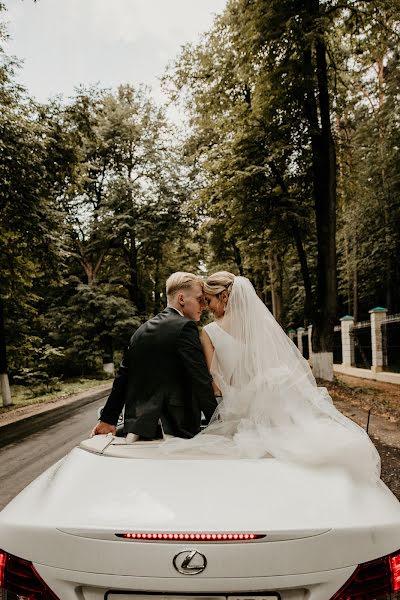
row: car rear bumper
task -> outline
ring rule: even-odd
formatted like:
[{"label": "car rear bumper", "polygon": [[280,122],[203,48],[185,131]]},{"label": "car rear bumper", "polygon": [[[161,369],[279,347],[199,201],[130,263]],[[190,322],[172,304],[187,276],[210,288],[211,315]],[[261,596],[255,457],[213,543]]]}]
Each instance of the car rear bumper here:
[{"label": "car rear bumper", "polygon": [[357,566],[314,573],[268,577],[234,578],[196,578],[192,577],[168,578],[136,577],[116,575],[106,575],[71,571],[35,564],[35,568],[46,583],[61,600],[104,600],[109,593],[114,592],[121,594],[129,593],[131,600],[143,600],[143,595],[153,600],[158,596],[164,600],[168,600],[169,596],[179,595],[183,600],[195,598],[202,595],[223,597],[240,596],[255,598],[259,594],[263,595],[278,594],[281,600],[328,600],[349,578]]}]

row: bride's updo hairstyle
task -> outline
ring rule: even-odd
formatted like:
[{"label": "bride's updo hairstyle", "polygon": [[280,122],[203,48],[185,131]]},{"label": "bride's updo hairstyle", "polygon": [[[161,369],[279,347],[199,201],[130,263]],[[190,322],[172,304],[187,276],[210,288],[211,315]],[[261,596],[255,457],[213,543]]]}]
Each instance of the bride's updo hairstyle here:
[{"label": "bride's updo hairstyle", "polygon": [[226,291],[230,294],[233,284],[236,275],[226,271],[220,271],[206,278],[203,287],[204,292],[213,295],[217,296],[224,291]]}]

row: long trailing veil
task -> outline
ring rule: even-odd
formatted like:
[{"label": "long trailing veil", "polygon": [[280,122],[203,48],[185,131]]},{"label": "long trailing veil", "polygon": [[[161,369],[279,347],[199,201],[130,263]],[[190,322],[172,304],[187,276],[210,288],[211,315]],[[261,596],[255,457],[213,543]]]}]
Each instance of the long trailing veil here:
[{"label": "long trailing veil", "polygon": [[[163,444],[163,452],[192,451],[251,458],[271,456],[284,461],[317,466],[343,467],[357,477],[372,480],[380,479],[380,456],[365,431],[335,408],[326,388],[318,387],[309,365],[260,299],[247,278],[237,276],[234,281],[223,319],[218,324],[222,329],[223,343],[220,348],[216,345],[211,370],[214,379],[221,391],[223,398],[207,428],[191,440],[170,439]],[[229,352],[234,358],[234,368],[226,369],[227,362],[219,354]]]}]

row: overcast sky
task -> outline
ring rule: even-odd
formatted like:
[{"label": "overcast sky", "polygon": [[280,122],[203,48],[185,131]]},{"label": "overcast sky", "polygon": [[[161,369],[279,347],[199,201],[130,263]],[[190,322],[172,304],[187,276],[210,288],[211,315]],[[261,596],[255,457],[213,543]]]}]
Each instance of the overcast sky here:
[{"label": "overcast sky", "polygon": [[6,0],[8,12],[3,14],[9,23],[8,30],[12,38],[6,47],[8,52],[25,61],[18,78],[38,100],[45,101],[48,97],[61,93],[66,96],[71,95],[75,86],[81,83],[90,84],[98,82],[105,87],[114,87],[121,83],[144,83],[152,86],[154,96],[159,102],[162,98],[158,81],[168,63],[177,55],[182,44],[196,41],[201,33],[211,26],[214,15],[223,12],[226,0],[39,0],[36,4],[31,0]]}]

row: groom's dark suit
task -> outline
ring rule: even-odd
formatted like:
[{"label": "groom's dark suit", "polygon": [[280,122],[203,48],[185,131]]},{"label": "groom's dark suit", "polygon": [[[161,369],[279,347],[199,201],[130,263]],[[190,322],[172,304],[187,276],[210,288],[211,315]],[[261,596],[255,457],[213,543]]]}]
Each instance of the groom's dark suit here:
[{"label": "groom's dark suit", "polygon": [[188,439],[199,432],[201,412],[202,410],[208,422],[216,408],[216,404],[209,374],[201,346],[197,327],[194,322],[182,316],[174,308],[168,307],[165,310],[139,327],[132,337],[116,378],[110,395],[102,413],[101,420],[112,425],[116,425],[120,412],[125,404],[125,413],[124,433],[133,433],[150,438],[156,437],[158,423],[161,418],[164,433]]}]

